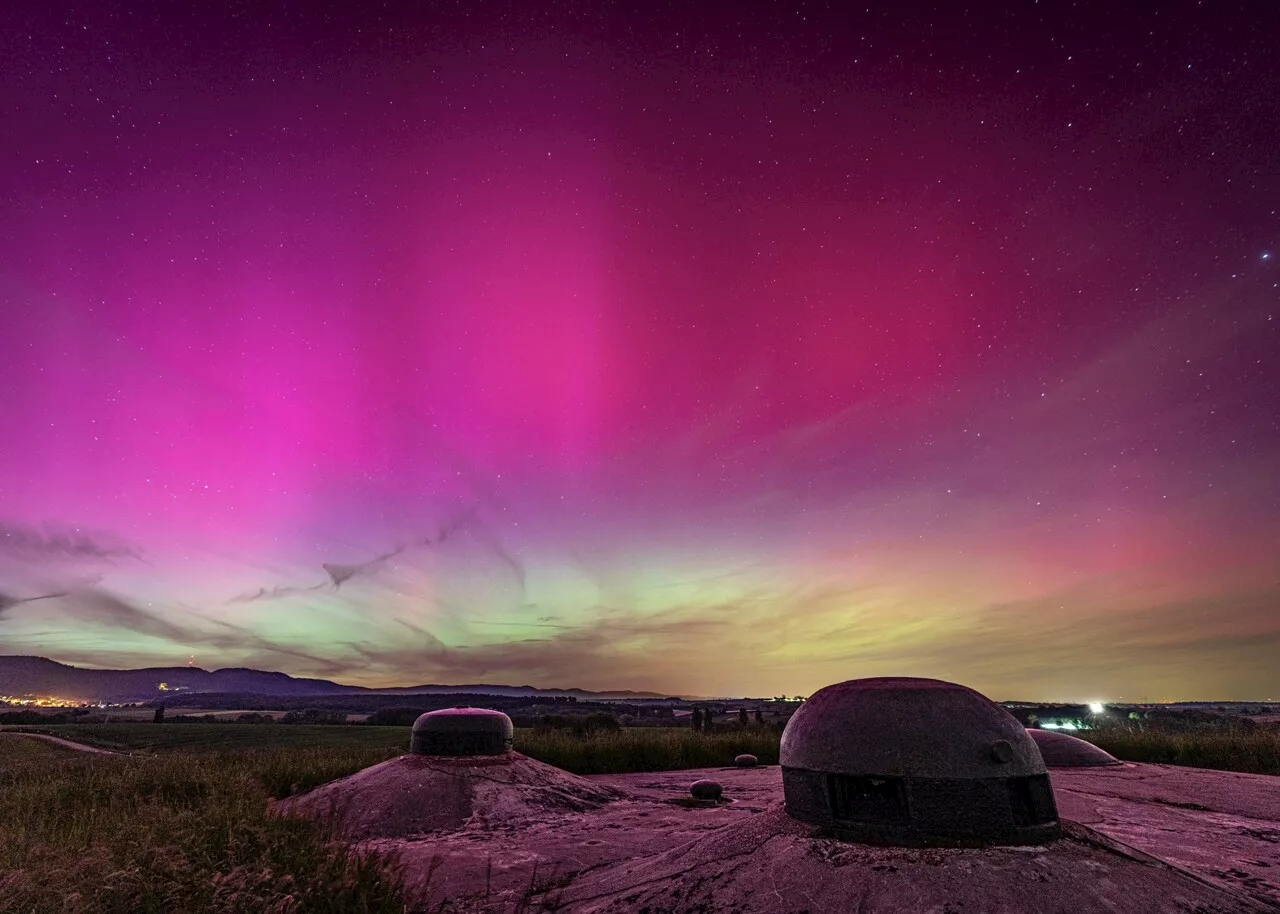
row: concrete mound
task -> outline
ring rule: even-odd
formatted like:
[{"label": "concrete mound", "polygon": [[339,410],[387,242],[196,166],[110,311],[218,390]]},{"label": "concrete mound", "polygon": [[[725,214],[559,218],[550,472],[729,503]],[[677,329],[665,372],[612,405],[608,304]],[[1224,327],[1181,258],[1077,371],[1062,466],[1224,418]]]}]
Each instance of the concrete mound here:
[{"label": "concrete mound", "polygon": [[541,822],[551,815],[589,812],[628,795],[622,790],[572,774],[511,751],[502,755],[454,756],[404,755],[275,804],[279,815],[299,815],[333,823],[337,833],[349,840],[400,838],[456,831],[472,824],[494,830]]},{"label": "concrete mound", "polygon": [[1066,837],[1046,844],[973,849],[880,847],[818,837],[813,829],[776,807],[733,827],[720,829],[680,847],[648,858],[619,861],[581,876],[551,898],[560,910],[577,914],[707,912],[815,914],[844,911],[884,914],[978,910],[987,914],[1070,912],[1074,914],[1172,914],[1176,913],[1257,914],[1275,909],[1123,848],[1071,823]]},{"label": "concrete mound", "polygon": [[1037,745],[1046,766],[1052,768],[1119,766],[1124,764],[1102,749],[1087,741],[1058,732],[1039,729],[1029,729],[1028,733]]}]

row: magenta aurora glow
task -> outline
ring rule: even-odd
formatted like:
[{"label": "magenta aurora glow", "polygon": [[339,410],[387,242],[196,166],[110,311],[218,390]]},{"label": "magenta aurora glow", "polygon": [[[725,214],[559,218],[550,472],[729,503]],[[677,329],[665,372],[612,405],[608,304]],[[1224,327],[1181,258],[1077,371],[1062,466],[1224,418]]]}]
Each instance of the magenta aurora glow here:
[{"label": "magenta aurora glow", "polygon": [[25,4],[0,38],[0,135],[0,650],[95,666],[251,665],[369,685],[469,681],[704,694],[796,694],[852,677],[911,674],[964,682],[995,698],[1280,698],[1280,264],[1280,98],[1274,9],[1016,5],[991,18],[893,3],[854,13],[810,4],[611,12],[605,4],[388,6],[138,5]]}]

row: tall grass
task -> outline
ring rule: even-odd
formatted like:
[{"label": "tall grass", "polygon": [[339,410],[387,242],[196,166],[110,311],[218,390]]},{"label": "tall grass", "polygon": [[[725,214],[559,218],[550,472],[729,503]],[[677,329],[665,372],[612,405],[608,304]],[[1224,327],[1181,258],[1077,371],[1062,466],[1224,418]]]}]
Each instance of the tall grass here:
[{"label": "tall grass", "polygon": [[1280,730],[1264,728],[1246,728],[1227,726],[1199,727],[1181,730],[1169,730],[1146,726],[1114,725],[1077,733],[1123,761],[1157,763],[1260,774],[1280,775]]},{"label": "tall grass", "polygon": [[91,756],[17,736],[0,736],[0,913],[39,912],[147,914],[157,912],[274,912],[278,914],[403,912],[406,904],[390,859],[357,855],[309,821],[275,818],[268,814],[268,797],[294,785],[349,773],[369,761],[360,752],[320,761],[289,750],[242,753],[178,754],[145,758]]},{"label": "tall grass", "polygon": [[531,757],[577,774],[594,774],[674,770],[732,765],[736,755],[744,753],[755,754],[762,765],[778,763],[779,734],[773,730],[752,728],[706,733],[684,728],[635,728],[611,732],[605,731],[582,735],[563,730],[521,729],[516,734],[513,748]]}]

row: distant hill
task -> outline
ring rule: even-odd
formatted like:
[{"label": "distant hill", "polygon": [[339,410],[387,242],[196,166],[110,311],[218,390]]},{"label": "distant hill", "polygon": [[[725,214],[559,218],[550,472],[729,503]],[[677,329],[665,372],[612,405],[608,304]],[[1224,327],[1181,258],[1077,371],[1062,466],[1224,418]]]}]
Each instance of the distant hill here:
[{"label": "distant hill", "polygon": [[575,697],[588,700],[662,698],[658,693],[626,691],[595,692],[579,689],[541,689],[532,687],[482,684],[449,685],[431,684],[385,689],[371,689],[318,679],[296,678],[280,672],[233,668],[212,671],[191,667],[166,667],[131,670],[103,670],[74,667],[41,657],[16,655],[0,655],[0,694],[13,696],[38,695],[90,701],[137,701],[154,699],[165,694],[160,687],[162,683],[169,689],[189,693],[235,693],[264,696],[296,697],[351,694],[476,694],[515,697]]}]

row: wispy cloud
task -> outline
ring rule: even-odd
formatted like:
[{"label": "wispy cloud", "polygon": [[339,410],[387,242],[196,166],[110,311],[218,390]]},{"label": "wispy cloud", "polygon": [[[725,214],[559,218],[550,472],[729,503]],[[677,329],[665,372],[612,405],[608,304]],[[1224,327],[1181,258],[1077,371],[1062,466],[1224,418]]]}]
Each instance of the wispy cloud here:
[{"label": "wispy cloud", "polygon": [[45,594],[28,597],[17,597],[7,593],[0,592],[0,616],[3,616],[6,611],[12,608],[23,604],[66,596],[66,593],[61,593]]},{"label": "wispy cloud", "polygon": [[52,527],[40,530],[10,522],[0,521],[0,552],[14,558],[30,561],[71,560],[110,560],[141,557],[140,550],[108,534],[100,532],[90,533],[75,527],[64,529]]},{"label": "wispy cloud", "polygon": [[392,560],[417,549],[438,549],[447,543],[456,542],[463,533],[471,538],[505,567],[518,587],[522,600],[527,593],[527,577],[524,565],[505,545],[493,529],[478,518],[478,506],[471,506],[455,515],[439,527],[436,533],[406,541],[385,552],[365,561],[354,563],[325,562],[320,566],[329,580],[309,585],[279,585],[259,588],[233,596],[228,603],[248,603],[284,599],[302,594],[320,591],[336,592],[353,579],[373,577]]},{"label": "wispy cloud", "polygon": [[[140,606],[109,590],[94,586],[75,586],[62,593],[43,595],[35,598],[13,599],[0,609],[0,622],[13,619],[16,612],[21,612],[26,620],[70,621],[110,631],[118,638],[126,633],[156,640],[180,652],[207,649],[255,657],[277,664],[303,665],[313,670],[350,671],[351,663],[347,661],[338,664],[315,653],[269,639],[247,628],[222,620],[208,620],[208,627],[175,621],[167,615]],[[38,609],[29,605],[38,600],[45,601]]]},{"label": "wispy cloud", "polygon": [[302,587],[278,586],[267,588],[261,587],[256,590],[243,593],[230,598],[227,603],[249,603],[267,600],[278,600],[304,593],[327,589],[330,585],[322,583],[315,585]]}]

